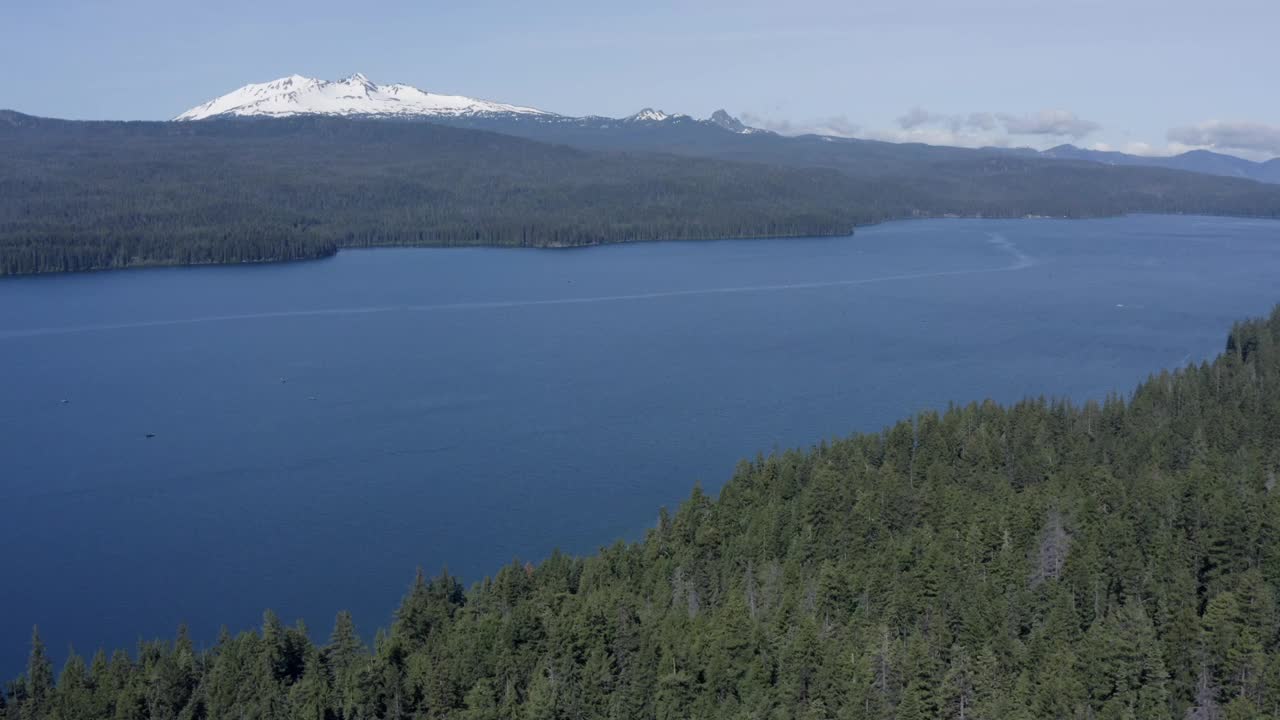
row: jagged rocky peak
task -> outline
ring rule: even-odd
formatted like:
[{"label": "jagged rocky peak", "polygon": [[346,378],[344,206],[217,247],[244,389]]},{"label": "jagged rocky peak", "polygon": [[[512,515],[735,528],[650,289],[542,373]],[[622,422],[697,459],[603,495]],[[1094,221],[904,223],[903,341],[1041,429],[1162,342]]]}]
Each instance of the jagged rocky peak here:
[{"label": "jagged rocky peak", "polygon": [[710,122],[734,133],[743,133],[750,129],[737,118],[731,115],[725,109],[719,109],[712,114],[709,119]]}]

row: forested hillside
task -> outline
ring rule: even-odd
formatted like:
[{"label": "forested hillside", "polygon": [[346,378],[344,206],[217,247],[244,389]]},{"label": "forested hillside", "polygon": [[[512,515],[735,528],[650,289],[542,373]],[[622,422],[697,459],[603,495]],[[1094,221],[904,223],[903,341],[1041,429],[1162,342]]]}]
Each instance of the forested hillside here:
[{"label": "forested hillside", "polygon": [[1130,395],[1082,405],[1033,398],[1008,408],[987,402],[921,415],[883,431],[741,463],[716,500],[697,490],[673,515],[664,512],[642,543],[614,545],[584,559],[555,555],[537,565],[513,563],[467,591],[449,575],[412,583],[389,629],[366,648],[347,614],[340,614],[327,644],[315,645],[306,627],[285,625],[269,611],[260,630],[223,635],[212,648],[200,649],[182,629],[175,640],[144,643],[134,651],[72,658],[56,673],[36,636],[27,673],[0,694],[0,719],[92,718],[773,718],[922,719],[1127,718],[1280,719],[1280,488],[1280,314],[1279,309],[1267,319],[1238,324],[1216,361],[1154,376]]},{"label": "forested hillside", "polygon": [[885,217],[870,204],[859,211],[844,202],[852,191],[835,171],[766,167],[670,156],[590,153],[491,133],[425,124],[309,118],[172,123],[67,122],[0,113],[0,274],[97,269],[136,265],[240,262],[320,257],[344,247],[387,245],[466,245],[569,246],[633,240],[848,234],[855,225]]},{"label": "forested hillside", "polygon": [[[1199,151],[1169,158],[1149,158],[1060,147],[1041,153],[1028,148],[967,148],[813,135],[788,136],[771,133],[736,133],[714,123],[680,116],[661,122],[591,122],[587,119],[563,118],[556,120],[507,116],[440,117],[437,122],[484,129],[587,149],[657,152],[791,166],[835,169],[853,178],[876,178],[893,183],[908,180],[927,197],[951,197],[959,201],[980,198],[985,191],[998,191],[1006,208],[1036,198],[1043,201],[1053,185],[1081,172],[1111,191],[1128,188],[1138,190],[1152,181],[1163,183],[1177,182],[1174,176],[1159,171],[1203,173],[1272,182],[1280,181],[1280,161],[1254,163],[1235,157]],[[1078,209],[1102,207],[1103,195],[1076,195]],[[1239,192],[1246,184],[1217,186],[1210,183],[1201,185],[1212,197],[1228,187]],[[999,176],[1024,177],[1014,195]],[[969,212],[980,212],[980,207],[971,204]]]},{"label": "forested hillside", "polygon": [[1280,186],[1152,168],[1114,167],[948,148],[764,135],[739,135],[697,123],[690,136],[679,128],[636,128],[621,136],[550,136],[594,149],[573,148],[479,130],[410,122],[313,117],[213,120],[187,123],[59,121],[0,111],[0,274],[99,269],[139,265],[244,262],[321,257],[342,248],[387,245],[460,245],[567,246],[638,240],[848,234],[854,226],[895,218],[953,215],[1003,217],[1034,215],[1086,217],[1138,212],[1280,216]]}]

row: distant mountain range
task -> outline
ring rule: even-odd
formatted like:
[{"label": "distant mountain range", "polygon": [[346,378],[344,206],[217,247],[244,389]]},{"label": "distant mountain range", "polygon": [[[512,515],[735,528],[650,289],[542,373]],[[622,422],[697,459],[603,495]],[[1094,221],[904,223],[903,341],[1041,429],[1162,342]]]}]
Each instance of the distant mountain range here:
[{"label": "distant mountain range", "polygon": [[704,119],[647,108],[625,118],[563,115],[535,108],[426,91],[404,84],[379,85],[360,73],[332,81],[293,75],[265,83],[247,85],[176,116],[176,122],[234,117],[289,117],[319,115],[365,118],[417,119],[593,149],[653,151],[790,165],[828,167],[857,175],[877,174],[913,161],[946,161],[972,158],[974,153],[1018,156],[1122,166],[1156,167],[1280,184],[1280,158],[1261,163],[1201,149],[1170,157],[1142,156],[1061,145],[1047,150],[984,148],[979,150],[894,143],[816,135],[784,137],[767,130],[750,127],[721,109]]},{"label": "distant mountain range", "polygon": [[[682,154],[723,156],[721,151],[704,151],[708,141],[725,140],[708,136],[706,131],[729,132],[738,135],[773,136],[768,142],[776,148],[780,135],[747,125],[721,109],[705,120],[647,108],[625,118],[607,118],[592,114],[579,117],[459,95],[440,95],[407,85],[379,85],[360,73],[335,81],[294,75],[243,87],[180,114],[173,120],[198,120],[233,117],[295,117],[299,115],[336,115],[340,117],[420,119],[597,149],[670,151]],[[1280,184],[1280,158],[1260,163],[1206,150],[1196,150],[1173,156],[1146,156],[1060,145],[1049,149],[982,150],[1057,160],[1171,169]],[[771,152],[737,145],[729,156],[794,164],[832,164],[788,161]],[[823,143],[874,142],[824,136],[802,136],[792,149]]]},{"label": "distant mountain range", "polygon": [[1234,156],[1203,150],[1195,150],[1172,156],[1142,156],[1110,151],[1089,150],[1066,144],[1035,153],[1042,157],[1057,159],[1079,160],[1111,165],[1121,165],[1159,167],[1223,176],[1244,178],[1271,183],[1280,183],[1280,157],[1264,162],[1255,162]]},{"label": "distant mountain range", "polygon": [[1203,151],[1170,158],[1148,158],[1062,146],[1048,151],[950,147],[815,135],[787,136],[749,127],[721,109],[704,120],[647,108],[626,118],[564,116],[539,109],[375,83],[358,74],[335,82],[295,76],[244,87],[183,113],[173,122],[106,122],[45,119],[0,109],[0,274],[122,267],[143,264],[189,264],[293,259],[331,254],[341,247],[384,245],[483,245],[562,246],[645,240],[845,234],[857,226],[901,217],[1093,217],[1135,213],[1215,214],[1280,218],[1280,184],[1261,184],[1280,163],[1255,163]]},{"label": "distant mountain range", "polygon": [[315,115],[374,118],[421,119],[438,121],[481,120],[563,125],[599,128],[633,125],[702,123],[742,135],[766,132],[745,125],[721,109],[704,121],[647,107],[625,118],[611,118],[598,116],[572,117],[537,109],[462,96],[432,93],[404,84],[379,85],[359,72],[344,79],[331,81],[293,75],[264,83],[247,85],[176,116],[175,121],[204,120],[217,117],[285,117]]}]

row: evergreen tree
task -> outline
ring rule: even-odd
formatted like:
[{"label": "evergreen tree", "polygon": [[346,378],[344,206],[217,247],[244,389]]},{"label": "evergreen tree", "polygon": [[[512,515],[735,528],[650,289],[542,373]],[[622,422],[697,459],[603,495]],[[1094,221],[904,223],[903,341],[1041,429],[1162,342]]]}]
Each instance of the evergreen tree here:
[{"label": "evergreen tree", "polygon": [[52,664],[46,653],[46,649],[37,628],[33,628],[30,651],[24,685],[24,699],[20,711],[24,720],[44,720],[51,716],[53,709],[54,679]]}]

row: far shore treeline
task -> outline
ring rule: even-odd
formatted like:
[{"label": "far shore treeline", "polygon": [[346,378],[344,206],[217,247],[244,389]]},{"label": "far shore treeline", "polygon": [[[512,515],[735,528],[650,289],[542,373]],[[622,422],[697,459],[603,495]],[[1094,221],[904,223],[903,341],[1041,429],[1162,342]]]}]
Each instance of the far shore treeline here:
[{"label": "far shore treeline", "polygon": [[559,247],[646,240],[844,235],[859,226],[896,218],[958,216],[1007,217],[1095,217],[1137,212],[1280,217],[1280,186],[1170,170],[1031,158],[1014,155],[884,144],[862,146],[846,143],[825,156],[808,148],[802,156],[782,139],[763,139],[741,150],[717,148],[718,157],[692,157],[690,147],[671,145],[672,153],[616,149],[587,150],[484,131],[425,123],[312,117],[185,122],[65,122],[0,111],[0,275],[76,271],[154,265],[257,262],[324,257],[346,247],[473,245]]}]

